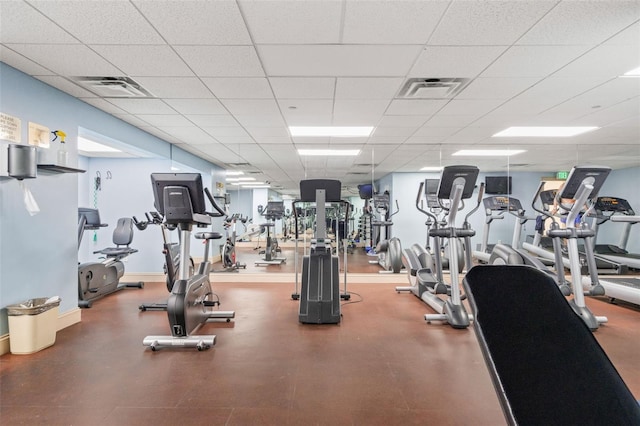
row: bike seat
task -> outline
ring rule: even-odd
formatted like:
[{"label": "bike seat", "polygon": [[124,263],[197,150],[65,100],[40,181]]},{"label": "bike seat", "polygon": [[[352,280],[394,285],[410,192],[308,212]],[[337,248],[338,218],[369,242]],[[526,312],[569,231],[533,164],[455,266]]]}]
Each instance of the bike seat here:
[{"label": "bike seat", "polygon": [[221,239],[222,237],[223,236],[219,233],[215,232],[199,232],[194,235],[195,238],[198,239],[210,240]]}]

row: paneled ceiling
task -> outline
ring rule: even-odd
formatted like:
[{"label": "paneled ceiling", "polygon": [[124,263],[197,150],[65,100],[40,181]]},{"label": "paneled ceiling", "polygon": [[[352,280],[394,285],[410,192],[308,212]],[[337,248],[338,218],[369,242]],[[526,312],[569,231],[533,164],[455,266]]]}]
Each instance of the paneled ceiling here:
[{"label": "paneled ceiling", "polygon": [[[394,172],[414,172],[423,167],[460,163],[474,163],[484,171],[519,170],[542,171],[567,170],[576,162],[605,164],[615,168],[640,166],[640,78],[619,77],[640,66],[640,1],[609,0],[593,1],[393,1],[225,1],[0,1],[0,59],[9,65],[221,167],[251,172],[283,193],[295,192],[301,178],[334,177],[349,185],[364,182]],[[453,97],[401,98],[398,92],[408,78],[465,78],[469,83]],[[145,98],[121,98],[98,95],[75,82],[78,77],[131,77],[152,95]],[[596,126],[600,129],[572,138],[492,138],[493,134],[510,126],[579,126]],[[292,138],[287,126],[376,126],[372,135],[365,138]],[[459,148],[496,147],[521,147],[527,152],[508,158],[467,158],[450,156]],[[299,157],[297,148],[360,148],[357,158]]]}]

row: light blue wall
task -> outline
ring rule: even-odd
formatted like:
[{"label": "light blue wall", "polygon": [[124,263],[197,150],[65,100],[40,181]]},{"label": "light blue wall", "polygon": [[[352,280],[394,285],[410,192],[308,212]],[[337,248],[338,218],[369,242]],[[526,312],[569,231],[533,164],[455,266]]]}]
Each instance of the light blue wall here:
[{"label": "light blue wall", "polygon": [[[40,208],[40,213],[31,217],[24,207],[23,196],[17,181],[13,179],[0,178],[0,307],[35,297],[58,295],[62,297],[61,312],[66,312],[77,307],[77,209],[79,200],[86,203],[85,195],[78,192],[86,193],[88,183],[79,184],[79,174],[45,175],[40,172],[38,177],[27,182]],[[169,144],[106,113],[24,74],[0,62],[0,111],[22,119],[22,140],[27,141],[27,123],[31,121],[48,127],[52,130],[59,129],[66,131],[70,166],[86,167],[88,163],[78,159],[75,143],[80,127],[135,146],[160,157],[169,157]],[[221,171],[209,163],[175,147],[172,156],[183,164],[207,166],[207,180],[223,182]],[[57,146],[54,142],[51,149],[39,149],[39,159],[40,163],[55,163]],[[5,309],[0,312],[0,334],[6,334],[8,329]],[[84,180],[89,175],[81,175]]]}]

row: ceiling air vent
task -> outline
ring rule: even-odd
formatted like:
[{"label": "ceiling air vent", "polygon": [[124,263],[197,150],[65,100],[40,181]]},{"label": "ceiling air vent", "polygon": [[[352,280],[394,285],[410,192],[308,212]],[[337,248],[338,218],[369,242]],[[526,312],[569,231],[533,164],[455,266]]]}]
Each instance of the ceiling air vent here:
[{"label": "ceiling air vent", "polygon": [[404,99],[451,99],[461,91],[471,79],[465,78],[409,78],[399,91],[397,98]]},{"label": "ceiling air vent", "polygon": [[142,87],[139,83],[128,77],[75,77],[74,81],[78,84],[103,98],[151,98],[155,96]]}]

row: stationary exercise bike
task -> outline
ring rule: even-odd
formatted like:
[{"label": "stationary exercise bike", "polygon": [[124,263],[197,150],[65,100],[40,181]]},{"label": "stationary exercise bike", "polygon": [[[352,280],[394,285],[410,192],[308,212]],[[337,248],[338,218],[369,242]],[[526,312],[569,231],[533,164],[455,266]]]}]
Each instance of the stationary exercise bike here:
[{"label": "stationary exercise bike", "polygon": [[[373,195],[373,202],[374,208],[379,216],[379,220],[372,220],[372,226],[375,233],[374,242],[376,242],[375,253],[378,259],[369,261],[370,264],[379,264],[384,270],[378,272],[383,273],[400,273],[402,266],[402,249],[400,240],[395,237],[391,237],[391,228],[393,224],[391,217],[399,212],[399,207],[396,199],[396,212],[390,213],[390,196],[388,192],[384,192],[386,193]],[[385,231],[383,239],[381,230],[383,227]]]},{"label": "stationary exercise bike", "polygon": [[[113,233],[113,242],[116,246],[95,251],[92,253],[105,255],[105,259],[101,262],[88,262],[78,265],[78,307],[83,308],[90,308],[95,300],[128,287],[143,288],[144,282],[128,283],[120,283],[120,279],[124,274],[125,268],[122,260],[128,256],[139,251],[130,247],[133,237],[133,231],[132,218],[120,218]],[[78,244],[79,248],[85,230],[95,230],[109,225],[101,223],[98,209],[84,208],[78,208]]]},{"label": "stationary exercise bike", "polygon": [[275,230],[273,237],[271,234],[271,229],[275,229],[275,220],[281,219],[284,214],[284,203],[281,201],[269,201],[261,214],[269,221],[260,225],[265,228],[267,233],[265,250],[260,252],[260,254],[265,254],[263,258],[255,262],[255,266],[274,265],[279,265],[285,262],[286,258],[277,256],[277,254],[280,250],[277,239],[275,236]]},{"label": "stationary exercise bike", "polygon": [[[161,347],[171,346],[194,347],[201,351],[207,349],[215,344],[216,335],[196,335],[192,334],[204,323],[213,319],[224,319],[228,322],[235,317],[235,311],[219,311],[211,309],[221,304],[212,291],[209,279],[210,267],[208,251],[211,239],[219,239],[223,236],[216,232],[202,232],[195,236],[206,241],[204,258],[196,273],[192,275],[189,272],[188,262],[180,262],[177,280],[173,284],[167,304],[167,310],[171,336],[148,336],[144,338],[143,345],[148,346],[154,351]],[[206,190],[207,196],[217,213],[206,213],[204,195],[201,175],[197,173],[152,173],[151,178],[154,192],[155,206],[159,213],[163,215],[167,224],[177,226],[181,234],[180,259],[189,258],[190,241],[193,225],[206,226],[211,224],[211,217],[221,217],[226,214],[216,203],[210,193]]]},{"label": "stationary exercise bike", "polygon": [[234,214],[225,219],[224,227],[226,232],[226,240],[222,248],[222,261],[223,269],[215,272],[238,272],[239,268],[246,269],[246,265],[238,261],[236,252],[237,222],[240,221],[243,225],[247,222],[247,218],[239,214]]},{"label": "stationary exercise bike", "polygon": [[[147,221],[139,221],[135,216],[133,218],[134,224],[139,230],[143,231],[150,225],[157,225],[161,228],[163,240],[163,248],[162,252],[165,258],[163,267],[167,289],[170,293],[177,276],[180,264],[180,244],[169,241],[168,232],[176,229],[176,225],[170,225],[164,222],[164,218],[157,212],[153,211],[145,214]],[[139,307],[140,311],[154,310],[155,311],[159,310],[166,311],[167,307],[166,301],[159,303],[142,303]],[[193,257],[189,257],[189,275],[192,275],[195,268]]]}]

